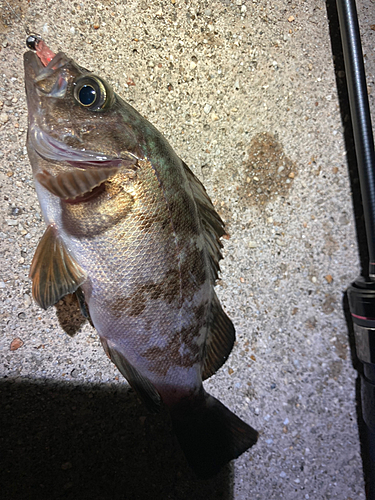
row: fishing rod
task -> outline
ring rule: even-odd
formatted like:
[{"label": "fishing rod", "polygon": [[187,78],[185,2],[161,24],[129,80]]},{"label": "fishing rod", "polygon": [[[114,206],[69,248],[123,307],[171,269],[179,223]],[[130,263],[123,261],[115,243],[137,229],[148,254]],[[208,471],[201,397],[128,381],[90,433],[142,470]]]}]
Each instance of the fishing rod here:
[{"label": "fishing rod", "polygon": [[364,460],[369,463],[364,463],[367,498],[371,500],[375,500],[375,161],[374,144],[363,57],[357,13],[355,0],[336,0],[343,51],[355,148],[360,184],[369,258],[368,269],[362,269],[362,275],[356,279],[347,291],[354,332],[356,352],[357,357],[363,366],[360,371],[361,379],[361,407],[364,424],[364,436],[366,451]]}]

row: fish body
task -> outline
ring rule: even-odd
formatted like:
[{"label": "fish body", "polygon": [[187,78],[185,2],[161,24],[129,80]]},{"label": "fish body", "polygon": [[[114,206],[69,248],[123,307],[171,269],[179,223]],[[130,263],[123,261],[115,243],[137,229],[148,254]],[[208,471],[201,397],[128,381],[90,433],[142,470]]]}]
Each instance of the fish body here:
[{"label": "fish body", "polygon": [[162,401],[169,407],[175,431],[190,465],[202,477],[216,473],[223,464],[236,457],[256,442],[258,433],[203,390],[202,379],[209,377],[222,365],[232,349],[235,336],[233,324],[223,310],[214,291],[221,255],[220,237],[225,234],[224,226],[200,182],[173,150],[162,134],[134,109],[115,94],[105,81],[76,64],[63,53],[53,54],[41,40],[36,53],[29,51],[24,56],[26,90],[29,114],[27,146],[37,192],[47,229],[38,246],[31,267],[34,299],[45,309],[69,293],[78,292],[84,296],[83,309],[87,308],[106,352],[150,410],[157,410]]}]

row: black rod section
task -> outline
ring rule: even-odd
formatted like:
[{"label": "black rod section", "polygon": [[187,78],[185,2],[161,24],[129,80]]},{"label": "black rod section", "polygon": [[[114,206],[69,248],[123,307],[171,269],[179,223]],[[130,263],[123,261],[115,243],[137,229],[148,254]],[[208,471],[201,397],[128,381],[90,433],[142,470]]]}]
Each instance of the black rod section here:
[{"label": "black rod section", "polygon": [[366,489],[366,496],[368,500],[375,500],[375,158],[372,128],[359,28],[355,0],[336,0],[343,50],[346,77],[353,130],[355,149],[357,161],[370,262],[368,273],[363,269],[364,277],[360,277],[349,287],[348,292],[349,305],[352,318],[356,349],[356,355],[362,364],[361,381],[361,407],[364,426],[364,432],[360,432],[363,442],[363,458]]},{"label": "black rod section", "polygon": [[375,163],[374,144],[366,82],[361,43],[355,0],[337,0],[337,5],[345,66],[346,79],[349,97],[351,115],[360,183],[369,255],[369,276],[371,280],[375,280]]}]

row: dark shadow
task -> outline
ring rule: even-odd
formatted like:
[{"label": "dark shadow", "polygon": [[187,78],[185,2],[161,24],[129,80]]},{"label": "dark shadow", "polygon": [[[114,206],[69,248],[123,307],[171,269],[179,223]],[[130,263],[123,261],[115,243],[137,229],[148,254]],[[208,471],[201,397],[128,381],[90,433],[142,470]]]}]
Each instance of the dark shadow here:
[{"label": "dark shadow", "polygon": [[8,500],[54,500],[61,499],[80,500],[154,499],[173,500],[198,499],[207,500],[232,500],[231,466],[226,466],[217,477],[207,480],[197,480],[189,468],[173,434],[168,411],[164,409],[159,415],[148,414],[131,389],[116,385],[97,384],[79,385],[49,381],[33,381],[25,379],[3,379],[0,383],[0,484],[1,498]]},{"label": "dark shadow", "polygon": [[[352,194],[352,198],[359,254],[360,262],[363,275],[368,274],[369,264],[369,258],[365,225],[360,185],[355,148],[353,130],[351,118],[348,92],[345,75],[344,59],[336,4],[336,0],[327,0],[326,4],[336,82],[347,156],[347,164]],[[373,475],[371,454],[373,451],[369,445],[370,441],[368,432],[362,416],[361,395],[361,379],[359,375],[356,381],[356,396],[357,418],[359,432],[364,478],[368,496],[373,479]],[[353,367],[362,375],[363,367],[357,356],[352,319],[349,308],[347,293],[345,293],[343,299],[343,308],[346,320]]]}]

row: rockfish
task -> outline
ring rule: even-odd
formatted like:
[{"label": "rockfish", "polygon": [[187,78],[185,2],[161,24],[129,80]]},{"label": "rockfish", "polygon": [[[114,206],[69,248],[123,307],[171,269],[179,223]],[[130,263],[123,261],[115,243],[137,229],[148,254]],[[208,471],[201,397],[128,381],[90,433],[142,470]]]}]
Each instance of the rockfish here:
[{"label": "rockfish", "polygon": [[114,92],[105,80],[78,65],[62,52],[54,54],[40,37],[31,35],[26,42],[30,50],[24,54],[25,79],[28,109],[28,127],[27,148],[40,204],[47,228],[37,247],[31,266],[30,274],[34,299],[45,310],[67,294],[77,293],[82,313],[91,320],[99,334],[104,350],[150,410],[157,410],[162,403],[168,406],[176,435],[189,464],[199,477],[214,475],[227,461],[237,457],[256,442],[258,433],[205,391],[201,381],[211,376],[224,363],[232,348],[235,337],[233,324],[221,307],[214,289],[222,256],[220,239],[225,233],[223,222],[215,210],[202,184],[175,152],[159,131]]}]

